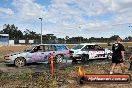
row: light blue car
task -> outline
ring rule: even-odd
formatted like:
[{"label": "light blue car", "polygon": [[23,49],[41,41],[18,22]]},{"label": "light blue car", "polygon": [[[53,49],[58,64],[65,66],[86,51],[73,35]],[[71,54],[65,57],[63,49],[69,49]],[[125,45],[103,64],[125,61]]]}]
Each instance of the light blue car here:
[{"label": "light blue car", "polygon": [[7,55],[4,57],[6,65],[7,64],[14,64],[18,67],[21,67],[27,64],[28,63],[39,62],[43,62],[48,61],[49,63],[50,59],[49,59],[51,54],[53,54],[55,58],[54,57],[54,61],[57,63],[61,63],[63,60],[64,59],[70,59],[71,54],[70,51],[67,46],[59,44],[40,44],[42,45],[37,45],[31,46],[31,47],[27,49],[22,52],[14,53],[10,53],[12,54]]}]

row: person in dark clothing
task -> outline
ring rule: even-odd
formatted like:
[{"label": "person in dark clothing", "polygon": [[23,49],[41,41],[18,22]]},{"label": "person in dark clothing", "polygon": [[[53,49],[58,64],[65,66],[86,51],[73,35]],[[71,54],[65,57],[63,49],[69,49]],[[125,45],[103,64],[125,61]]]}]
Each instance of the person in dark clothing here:
[{"label": "person in dark clothing", "polygon": [[117,64],[120,64],[122,71],[122,73],[125,73],[125,70],[124,59],[125,61],[124,56],[124,50],[125,52],[124,46],[119,42],[121,42],[121,38],[119,37],[118,36],[117,41],[114,45],[113,43],[112,50],[113,51],[112,58],[112,65],[111,69],[110,74],[113,74],[114,69]]}]

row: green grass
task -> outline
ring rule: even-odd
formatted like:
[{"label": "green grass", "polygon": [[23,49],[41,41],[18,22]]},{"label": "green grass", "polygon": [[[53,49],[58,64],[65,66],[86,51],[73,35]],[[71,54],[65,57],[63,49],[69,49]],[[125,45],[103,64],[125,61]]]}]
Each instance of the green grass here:
[{"label": "green grass", "polygon": [[[77,86],[73,83],[71,87],[71,83],[67,82],[69,81],[76,81],[76,79],[75,79],[77,76],[78,71],[78,67],[69,67],[65,68],[65,70],[55,70],[55,78],[53,79],[51,75],[51,71],[47,70],[43,72],[39,73],[36,73],[30,70],[26,69],[23,71],[18,72],[14,73],[13,71],[13,73],[9,72],[10,73],[5,72],[1,72],[0,70],[0,80],[3,80],[1,81],[0,82],[0,87],[3,86],[6,88],[8,84],[10,86],[11,84],[15,86],[14,88],[16,87],[23,88],[21,87],[25,88],[23,87],[27,88],[25,87],[33,88],[31,87],[40,88],[59,88],[59,87],[67,85],[67,87],[78,88],[80,87],[75,87]],[[91,67],[96,66],[96,67],[98,66],[100,67],[110,65],[110,63],[108,62],[106,63],[101,62],[97,63],[90,63],[89,66],[88,66],[83,65],[85,69],[86,68],[87,73],[90,73]],[[3,61],[3,59],[1,55],[0,57],[0,61]],[[126,60],[125,64],[129,64],[128,60],[127,62]],[[102,46],[105,47],[111,48],[111,46],[107,47],[109,46]],[[94,74],[95,74],[94,70],[93,73]],[[73,46],[68,46],[71,47]]]},{"label": "green grass", "polygon": [[[68,86],[67,79],[69,80],[69,79],[73,80],[74,79],[67,74],[69,74],[73,71],[75,70],[75,69],[71,67],[72,68],[67,68],[64,70],[55,70],[54,78],[52,78],[51,73],[49,70],[43,71],[45,72],[38,73],[32,72],[34,71],[20,72],[13,73],[9,72],[8,73],[6,72],[0,72],[0,80],[3,80],[1,81],[0,81],[0,85],[6,86],[5,85],[5,84],[9,84],[13,82],[13,85],[16,85],[22,87],[20,86],[28,85],[32,85],[29,87],[36,86],[36,88],[46,87],[47,88],[47,87],[50,88],[58,88],[60,86],[65,84],[65,85],[67,84]],[[14,84],[18,82],[21,82],[21,85]]]},{"label": "green grass", "polygon": [[[12,72],[14,73],[10,72],[1,72],[0,70],[0,80],[3,80],[1,81],[0,82],[0,87],[3,86],[3,88],[8,88],[7,84],[8,85],[10,86],[13,85],[13,87],[11,88],[17,88],[15,87],[22,88],[35,88],[33,87],[38,88],[58,88],[62,86],[67,86],[69,88],[79,88],[81,87],[76,84],[74,83],[76,83],[76,79],[78,72],[78,67],[68,67],[63,70],[58,70],[60,69],[55,70],[54,77],[55,78],[52,78],[51,73],[51,71],[49,70],[43,70],[45,71],[38,73],[40,72],[34,72],[31,70],[25,69],[24,71]],[[95,74],[96,74],[97,67],[99,68],[97,69],[102,68],[102,65],[105,69],[109,69],[104,67],[106,67],[110,66],[110,63],[107,63],[99,62],[95,64],[92,63],[88,65],[90,66],[81,65],[85,68],[86,72],[86,73]],[[96,70],[91,67],[95,66]],[[125,64],[130,63],[126,61]],[[95,87],[90,87],[93,88]]]}]

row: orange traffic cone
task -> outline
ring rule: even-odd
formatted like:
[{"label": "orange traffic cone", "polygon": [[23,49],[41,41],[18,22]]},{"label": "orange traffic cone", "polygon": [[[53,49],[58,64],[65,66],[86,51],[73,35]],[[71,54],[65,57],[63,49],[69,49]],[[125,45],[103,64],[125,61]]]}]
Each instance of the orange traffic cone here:
[{"label": "orange traffic cone", "polygon": [[50,57],[51,64],[51,68],[52,78],[54,78],[54,56],[52,54]]}]

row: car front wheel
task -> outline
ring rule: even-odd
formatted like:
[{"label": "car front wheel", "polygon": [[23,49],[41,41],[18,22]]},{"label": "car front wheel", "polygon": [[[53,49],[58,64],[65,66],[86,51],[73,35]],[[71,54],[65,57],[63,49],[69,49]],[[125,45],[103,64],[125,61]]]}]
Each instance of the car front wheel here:
[{"label": "car front wheel", "polygon": [[112,59],[112,54],[110,52],[107,56],[107,57],[109,60]]},{"label": "car front wheel", "polygon": [[26,60],[24,58],[20,57],[16,59],[14,63],[16,65],[14,66],[21,67],[25,66],[26,62]]},{"label": "car front wheel", "polygon": [[81,59],[82,62],[87,62],[89,60],[89,56],[87,55],[83,55]]},{"label": "car front wheel", "polygon": [[77,63],[77,62],[76,58],[72,58],[72,63]]}]

